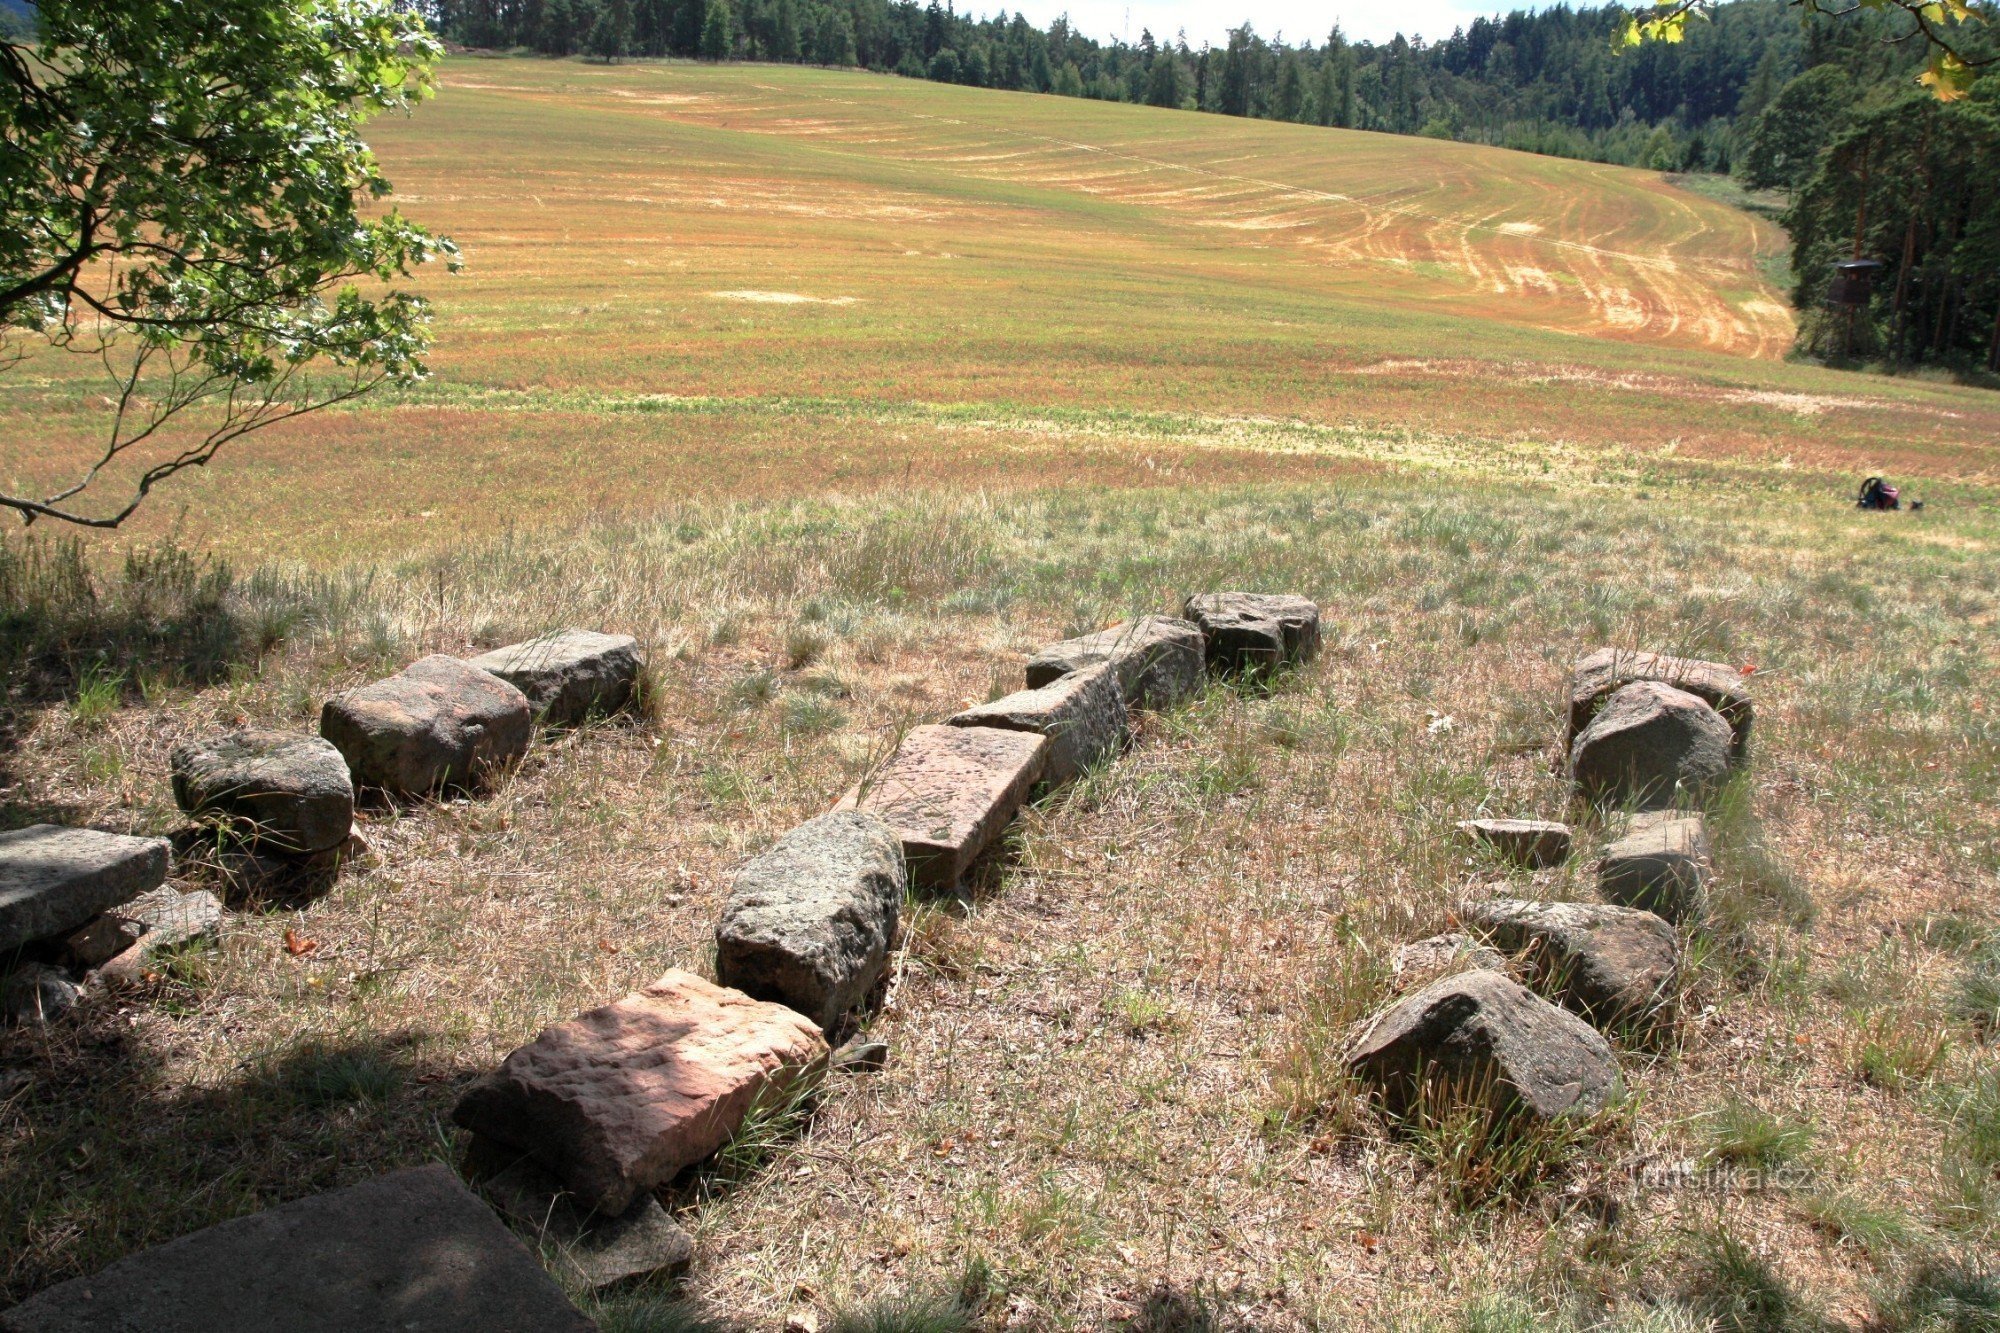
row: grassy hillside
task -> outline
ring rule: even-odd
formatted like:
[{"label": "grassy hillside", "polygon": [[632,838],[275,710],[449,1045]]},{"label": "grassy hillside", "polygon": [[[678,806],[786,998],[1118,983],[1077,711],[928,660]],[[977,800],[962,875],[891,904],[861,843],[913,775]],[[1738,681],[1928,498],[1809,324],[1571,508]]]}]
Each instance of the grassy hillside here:
[{"label": "grassy hillside", "polygon": [[[433,523],[452,533],[656,506],[665,499],[938,481],[1150,481],[1167,465],[1205,476],[1322,475],[1414,465],[1648,470],[1656,459],[1787,465],[1825,484],[1878,469],[1952,479],[1987,475],[2000,418],[1983,394],[1830,374],[1775,362],[1792,324],[1759,265],[1780,243],[1768,224],[1643,173],[1469,146],[794,68],[457,59],[437,100],[374,135],[406,209],[464,245],[470,272],[429,283],[441,309],[434,384],[264,437],[169,491],[148,519],[156,531],[185,505],[192,530],[247,552],[326,558],[412,549]],[[50,475],[96,438],[98,399],[11,373],[0,462],[12,475]]]},{"label": "grassy hillside", "polygon": [[[698,1329],[679,1300],[754,1330],[1357,1329],[1451,1333],[1984,1328],[2000,1296],[1978,1269],[2000,1241],[2000,726],[1996,726],[2000,409],[1974,390],[1835,374],[1771,359],[1786,324],[1756,266],[1774,243],[1763,224],[1648,175],[1456,146],[814,71],[453,59],[439,101],[377,136],[410,212],[458,235],[471,271],[442,278],[436,381],[263,439],[159,497],[136,536],[69,553],[40,534],[0,544],[0,828],[50,819],[149,833],[183,828],[165,772],[173,743],[243,723],[311,731],[323,699],[436,651],[462,655],[565,625],[636,634],[651,654],[645,714],[546,736],[490,792],[365,810],[370,856],[317,897],[235,893],[220,944],[173,959],[145,989],[51,1029],[0,1033],[0,1301],[226,1217],[462,1151],[448,1112],[465,1085],[538,1030],[679,965],[704,970],[734,869],[876,767],[901,731],[1014,687],[1037,646],[1217,587],[1297,591],[1325,608],[1324,653],[1267,691],[1216,684],[1188,708],[1146,719],[1129,755],[1034,804],[960,898],[915,897],[873,1035],[892,1049],[886,1070],[837,1075],[814,1116],[780,1122],[667,1196],[699,1247],[685,1293],[642,1288],[592,1304],[607,1333]],[[1685,652],[1756,668],[1752,764],[1717,806],[1721,873],[1666,1029],[1619,1045],[1632,1097],[1601,1120],[1496,1154],[1468,1119],[1405,1134],[1370,1111],[1338,1061],[1354,1022],[1395,995],[1394,953],[1492,891],[1587,900],[1605,823],[1568,803],[1558,703],[1571,662],[1603,643]],[[96,405],[77,383],[35,364],[10,373],[0,407],[0,461],[21,475],[84,443]],[[1472,851],[1453,826],[1479,814],[1576,818],[1585,857],[1533,874]],[[1932,503],[1923,514],[1857,514],[1852,483],[1883,466]]]}]

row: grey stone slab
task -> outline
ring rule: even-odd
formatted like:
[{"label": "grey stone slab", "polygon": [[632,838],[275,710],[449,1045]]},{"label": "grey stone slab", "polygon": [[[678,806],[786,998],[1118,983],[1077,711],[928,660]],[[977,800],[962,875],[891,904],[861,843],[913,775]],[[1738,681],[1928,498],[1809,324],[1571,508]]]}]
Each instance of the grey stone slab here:
[{"label": "grey stone slab", "polygon": [[1606,904],[1537,902],[1514,899],[1493,899],[1470,906],[1467,918],[1500,948],[1521,955],[1542,986],[1563,1004],[1600,1024],[1648,1019],[1670,999],[1680,971],[1680,944],[1673,926],[1653,912]]},{"label": "grey stone slab", "polygon": [[1095,764],[1119,754],[1129,737],[1129,716],[1116,674],[1108,663],[1070,673],[1043,687],[1017,692],[961,712],[948,720],[951,727],[992,728],[1040,734],[1048,739],[1042,778],[1056,784],[1070,781]]},{"label": "grey stone slab", "polygon": [[1598,869],[1598,893],[1609,903],[1653,912],[1677,924],[1698,920],[1705,910],[1712,851],[1706,821],[1701,816],[1657,813],[1635,817],[1626,833],[1606,849]]},{"label": "grey stone slab", "polygon": [[1148,616],[1098,632],[1066,640],[1041,650],[1026,664],[1025,683],[1031,690],[1047,686],[1066,675],[1098,665],[1109,665],[1116,675],[1127,704],[1133,708],[1160,710],[1171,708],[1202,689],[1206,649],[1201,629],[1190,621],[1165,616]]},{"label": "grey stone slab", "polygon": [[1572,843],[1572,831],[1567,825],[1557,822],[1521,819],[1476,819],[1459,823],[1459,830],[1474,841],[1490,847],[1501,856],[1522,866],[1538,869],[1559,865],[1569,857]]},{"label": "grey stone slab", "polygon": [[509,682],[522,691],[536,716],[551,725],[574,725],[591,716],[609,716],[630,705],[644,664],[636,638],[578,630],[566,630],[488,652],[470,660],[470,664]]},{"label": "grey stone slab", "polygon": [[1596,804],[1650,810],[1693,805],[1707,798],[1726,779],[1731,763],[1729,726],[1704,699],[1658,682],[1641,680],[1614,691],[1573,743],[1570,768],[1580,794]]},{"label": "grey stone slab", "polygon": [[539,1245],[547,1264],[576,1284],[597,1292],[643,1279],[678,1278],[687,1272],[694,1254],[693,1240],[650,1193],[642,1196],[621,1214],[606,1215],[589,1211],[555,1176],[531,1158],[522,1157],[478,1182],[490,1201]]},{"label": "grey stone slab", "polygon": [[1191,596],[1185,604],[1184,617],[1201,628],[1207,643],[1207,663],[1211,671],[1226,672],[1271,668],[1284,663],[1304,663],[1316,655],[1321,642],[1320,608],[1307,598],[1293,595],[1226,592]]},{"label": "grey stone slab", "polygon": [[847,1012],[863,1002],[885,966],[907,884],[901,840],[890,826],[874,814],[849,811],[825,814],[794,829],[738,870],[716,931],[718,980],[751,996],[788,1005],[830,1032]]},{"label": "grey stone slab", "polygon": [[53,1287],[0,1315],[3,1333],[420,1333],[588,1333],[595,1325],[573,1306],[527,1248],[443,1165],[399,1172],[239,1218],[126,1257],[95,1274]]},{"label": "grey stone slab", "polygon": [[455,658],[435,654],[417,661],[397,675],[329,700],[322,709],[320,733],[344,755],[355,781],[399,795],[424,795],[446,786],[467,786],[483,780],[490,771],[513,763],[525,753],[532,734],[532,716],[526,697],[510,683]]},{"label": "grey stone slab", "polygon": [[1709,703],[1732,729],[1732,756],[1740,761],[1748,749],[1754,718],[1754,701],[1745,672],[1723,663],[1656,653],[1607,648],[1589,654],[1576,664],[1570,684],[1567,743],[1571,745],[1613,693],[1636,681],[1656,681],[1695,695]]},{"label": "grey stone slab", "polygon": [[104,911],[163,884],[169,869],[169,846],[165,839],[133,837],[91,830],[43,824],[0,834],[0,957],[32,941],[66,935]]},{"label": "grey stone slab", "polygon": [[1442,978],[1389,1007],[1375,1019],[1347,1055],[1350,1069],[1376,1087],[1392,1112],[1405,1113],[1424,1099],[1435,1112],[1446,1101],[1549,1119],[1572,1113],[1591,1114],[1605,1107],[1623,1087],[1614,1057],[1602,1034],[1574,1014],[1552,1004],[1495,970],[1471,970]]},{"label": "grey stone slab", "polygon": [[863,810],[881,816],[900,837],[911,883],[918,888],[949,890],[955,887],[970,864],[1004,832],[1042,773],[1047,739],[1037,734],[986,727],[919,726],[906,733],[896,753],[872,777],[845,794],[838,808]]},{"label": "grey stone slab", "polygon": [[179,743],[170,753],[170,770],[176,802],[190,815],[219,825],[236,840],[256,849],[289,854],[312,854],[338,847],[348,836],[353,823],[354,791],[347,761],[335,746],[322,737],[261,730],[239,730],[204,740]]}]

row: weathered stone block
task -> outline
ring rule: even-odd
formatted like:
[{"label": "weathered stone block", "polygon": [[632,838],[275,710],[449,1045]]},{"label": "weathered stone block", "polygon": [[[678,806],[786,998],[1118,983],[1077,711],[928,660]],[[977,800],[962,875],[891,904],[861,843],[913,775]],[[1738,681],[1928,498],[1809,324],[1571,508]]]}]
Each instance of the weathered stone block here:
[{"label": "weathered stone block", "polygon": [[43,824],[0,834],[0,957],[26,943],[70,933],[103,911],[163,884],[169,869],[169,847],[167,841]]},{"label": "weathered stone block", "polygon": [[1004,831],[1041,775],[1048,741],[1038,734],[985,727],[921,726],[909,730],[895,754],[874,776],[845,795],[837,808],[862,810],[880,816],[900,837],[911,884],[921,888],[951,890],[972,862]]},{"label": "weathered stone block", "polygon": [[1474,841],[1488,846],[1505,859],[1526,867],[1539,869],[1558,865],[1568,859],[1572,844],[1572,831],[1567,825],[1557,822],[1519,819],[1478,819],[1459,823],[1459,830]]},{"label": "weathered stone block", "polygon": [[1723,781],[1729,771],[1731,731],[1716,711],[1702,699],[1657,682],[1645,681],[1628,685],[1614,692],[1575,740],[1571,753],[1571,770],[1581,794],[1595,803],[1656,810],[1701,800]]},{"label": "weathered stone block", "polygon": [[849,810],[820,816],[789,832],[738,871],[716,932],[718,979],[754,997],[788,1005],[830,1032],[848,1011],[863,1002],[881,975],[894,936],[907,882],[901,840],[890,826],[873,814]]},{"label": "weathered stone block", "polygon": [[3,1333],[210,1333],[469,1333],[587,1333],[595,1326],[571,1304],[521,1242],[442,1165],[407,1170],[228,1221],[123,1258],[92,1276],[61,1283],[0,1315]]},{"label": "weathered stone block", "polygon": [[177,803],[189,815],[219,824],[238,840],[256,848],[288,854],[312,854],[339,846],[348,836],[353,822],[354,792],[347,761],[336,747],[321,737],[257,730],[240,730],[204,741],[184,742],[169,752],[172,785]]},{"label": "weathered stone block", "polygon": [[951,727],[992,728],[1040,734],[1049,740],[1044,756],[1043,780],[1057,784],[1070,781],[1092,765],[1118,754],[1129,738],[1129,716],[1115,672],[1108,664],[1089,667],[1066,675],[1041,688],[1020,691],[960,713],[948,720]]},{"label": "weathered stone block", "polygon": [[1479,969],[1506,970],[1506,959],[1499,952],[1464,933],[1455,932],[1438,935],[1400,946],[1391,961],[1396,987],[1400,990],[1409,990],[1427,985],[1446,974]]},{"label": "weathered stone block", "polygon": [[1060,642],[1038,652],[1026,665],[1026,685],[1033,690],[1046,686],[1066,675],[1100,665],[1110,665],[1129,707],[1156,710],[1169,709],[1201,690],[1205,663],[1205,640],[1199,627],[1187,620],[1158,616],[1148,616],[1103,631]]},{"label": "weathered stone block", "polygon": [[1740,760],[1748,748],[1754,716],[1754,705],[1745,674],[1737,668],[1718,662],[1607,648],[1589,654],[1577,663],[1571,679],[1566,744],[1572,744],[1613,692],[1637,681],[1657,681],[1706,700],[1731,727],[1733,756]]},{"label": "weathered stone block", "polygon": [[569,629],[485,653],[470,660],[470,664],[509,682],[524,693],[535,716],[550,725],[574,725],[593,715],[608,717],[631,703],[644,663],[635,638]]},{"label": "weathered stone block", "polygon": [[1519,955],[1560,1002],[1601,1024],[1645,1019],[1669,1000],[1679,975],[1680,946],[1673,926],[1653,912],[1600,904],[1535,902],[1497,898],[1471,906],[1467,918],[1502,949]]},{"label": "weathered stone block", "polygon": [[551,1028],[508,1056],[500,1069],[467,1089],[452,1113],[455,1122],[479,1135],[531,1155],[554,1172],[586,1208],[613,1215],[727,1143],[760,1097],[781,1095],[799,1078],[816,1075],[828,1057],[827,1043],[816,1024],[792,1011],[675,969],[636,993]]},{"label": "weathered stone block", "polygon": [[1226,672],[1271,668],[1284,663],[1302,663],[1314,657],[1321,643],[1319,606],[1305,598],[1291,595],[1229,592],[1192,596],[1185,603],[1185,617],[1201,629],[1207,644],[1207,663],[1211,671]]},{"label": "weathered stone block", "polygon": [[493,769],[508,765],[524,755],[532,732],[531,711],[520,690],[491,674],[451,657],[435,655],[418,660],[400,674],[330,700],[322,710],[321,734],[342,752],[356,781],[399,795],[423,795],[445,786],[473,785]]},{"label": "weathered stone block", "polygon": [[478,1182],[493,1205],[537,1242],[548,1265],[565,1273],[572,1282],[598,1292],[642,1279],[679,1278],[689,1269],[695,1248],[691,1237],[650,1194],[641,1197],[620,1215],[608,1216],[587,1210],[553,1175],[530,1158],[521,1157]]},{"label": "weathered stone block", "polygon": [[95,968],[95,979],[108,984],[128,984],[140,979],[149,963],[164,950],[200,939],[212,939],[219,933],[224,909],[216,895],[202,890],[183,893],[164,887],[116,910],[138,933],[133,943]]},{"label": "weathered stone block", "polygon": [[1606,850],[1598,869],[1598,892],[1607,902],[1656,913],[1674,923],[1697,921],[1705,909],[1707,883],[1712,854],[1705,820],[1697,815],[1652,814],[1635,817],[1628,831]]},{"label": "weathered stone block", "polygon": [[1549,1003],[1496,970],[1471,970],[1440,979],[1391,1006],[1376,1019],[1347,1055],[1350,1068],[1379,1089],[1386,1105],[1399,1115],[1426,1101],[1433,1114],[1449,1103],[1483,1101],[1493,1111],[1549,1119],[1572,1112],[1591,1114],[1605,1107],[1621,1088],[1614,1056],[1602,1035],[1578,1017]]}]

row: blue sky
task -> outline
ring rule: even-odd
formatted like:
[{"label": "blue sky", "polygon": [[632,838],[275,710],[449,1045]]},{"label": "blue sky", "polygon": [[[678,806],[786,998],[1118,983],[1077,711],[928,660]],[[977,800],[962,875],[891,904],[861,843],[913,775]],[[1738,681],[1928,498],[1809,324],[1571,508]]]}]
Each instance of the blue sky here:
[{"label": "blue sky", "polygon": [[1453,29],[1481,15],[1534,6],[1526,0],[1509,3],[1468,3],[1463,0],[1380,0],[1186,0],[1024,0],[1006,5],[960,1],[959,11],[987,15],[1000,8],[1022,13],[1041,27],[1067,11],[1073,25],[1084,34],[1103,39],[1126,35],[1129,15],[1129,38],[1136,43],[1142,28],[1150,28],[1157,38],[1170,39],[1184,27],[1190,45],[1198,48],[1204,39],[1220,46],[1228,29],[1246,20],[1267,37],[1282,31],[1288,40],[1322,42],[1336,20],[1351,38],[1385,41],[1398,31],[1433,39],[1449,36]]}]

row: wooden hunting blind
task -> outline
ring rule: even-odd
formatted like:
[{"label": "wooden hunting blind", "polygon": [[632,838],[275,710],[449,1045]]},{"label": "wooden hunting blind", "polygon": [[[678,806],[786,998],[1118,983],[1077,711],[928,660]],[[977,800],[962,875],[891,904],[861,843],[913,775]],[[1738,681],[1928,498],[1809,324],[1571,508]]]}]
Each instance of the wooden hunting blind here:
[{"label": "wooden hunting blind", "polygon": [[1866,305],[1870,295],[1874,278],[1885,265],[1880,261],[1869,259],[1851,259],[1835,262],[1835,276],[1829,288],[1826,300],[1830,305],[1851,309]]}]

